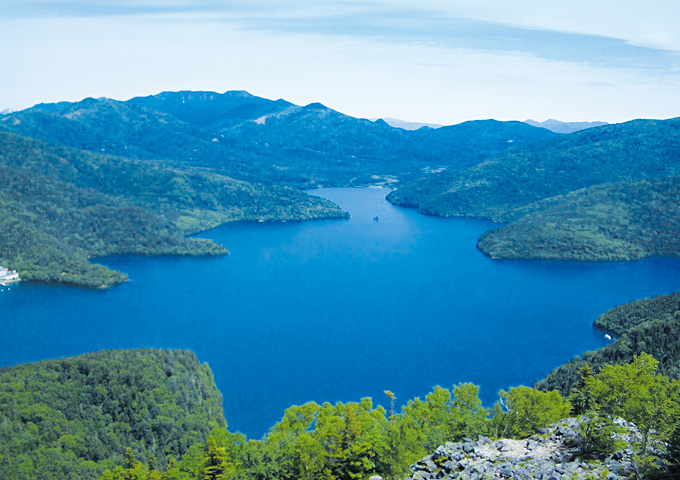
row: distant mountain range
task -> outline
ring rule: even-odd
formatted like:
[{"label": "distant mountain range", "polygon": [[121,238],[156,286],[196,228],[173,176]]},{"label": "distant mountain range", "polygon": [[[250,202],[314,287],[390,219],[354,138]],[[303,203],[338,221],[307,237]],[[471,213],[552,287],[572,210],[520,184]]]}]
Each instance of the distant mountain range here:
[{"label": "distant mountain range", "polygon": [[472,165],[523,143],[544,140],[557,135],[545,129],[533,127],[520,122],[476,121],[442,128],[411,131],[392,127],[383,121],[373,122],[344,115],[319,104],[297,106],[283,100],[273,101],[253,96],[245,92],[166,92],[152,96],[135,98],[126,102],[107,99],[88,99],[74,103],[39,104],[27,110],[0,117],[0,129],[70,147],[131,158],[164,160],[175,165],[188,165],[206,168],[247,181],[300,187],[392,184],[398,181],[418,178],[425,172],[453,166]]},{"label": "distant mountain range", "polygon": [[550,119],[543,122],[539,122],[529,119],[524,121],[524,123],[537,127],[542,127],[557,133],[567,134],[591,128],[607,125],[609,124],[606,122],[601,122],[597,121],[593,122],[563,122],[558,120]]},{"label": "distant mountain range", "polygon": [[371,119],[371,121],[376,121],[381,120],[393,127],[397,128],[401,128],[407,130],[417,130],[424,127],[431,128],[439,128],[444,125],[438,124],[428,123],[412,122],[396,119],[388,117],[385,117],[381,119]]}]

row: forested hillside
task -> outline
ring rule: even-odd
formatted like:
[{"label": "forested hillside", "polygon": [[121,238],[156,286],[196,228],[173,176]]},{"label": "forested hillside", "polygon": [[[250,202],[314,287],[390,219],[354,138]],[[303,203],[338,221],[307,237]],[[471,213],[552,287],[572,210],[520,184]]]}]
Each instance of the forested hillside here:
[{"label": "forested hillside", "polygon": [[629,260],[652,256],[680,256],[680,177],[671,177],[659,180],[648,180],[599,185],[540,201],[517,210],[518,219],[506,225],[483,234],[479,239],[478,248],[491,258],[520,258],[584,260]]},{"label": "forested hillside", "polygon": [[655,179],[680,174],[680,118],[668,120],[637,120],[621,124],[602,126],[541,142],[523,145],[510,153],[465,169],[451,169],[405,185],[389,195],[387,199],[398,205],[413,207],[424,213],[446,216],[460,215],[487,218],[499,221],[513,220],[522,213],[518,209],[537,201],[594,185],[625,180]]},{"label": "forested hillside", "polygon": [[166,167],[154,162],[143,162],[92,154],[56,146],[6,133],[0,133],[0,265],[17,270],[23,279],[92,287],[107,287],[127,279],[123,274],[89,262],[92,257],[115,254],[158,254],[203,255],[226,254],[226,249],[209,240],[187,239],[185,235],[235,220],[272,221],[346,217],[346,213],[330,202],[288,188],[256,186],[219,175],[192,170]]},{"label": "forested hillside", "polygon": [[447,166],[471,165],[522,143],[538,141],[557,136],[553,132],[518,122],[478,121],[437,129],[405,130],[391,127],[386,122],[352,118],[316,103],[301,107],[281,100],[272,101],[240,92],[165,92],[154,96],[137,98],[124,102],[108,99],[88,99],[74,103],[41,104],[27,110],[10,114],[0,119],[0,129],[79,149],[134,158],[163,160],[177,165],[209,168],[232,177],[253,182],[301,187],[391,184],[400,179],[418,178],[425,172]]},{"label": "forested hillside", "polygon": [[587,365],[597,374],[607,364],[619,365],[631,362],[634,356],[647,353],[658,359],[660,372],[673,378],[680,378],[680,291],[678,293],[640,300],[617,307],[605,313],[595,320],[595,326],[616,334],[618,338],[611,344],[599,350],[588,352],[557,368],[544,379],[537,384],[537,388],[546,391],[556,389],[567,396],[578,384],[581,369]]},{"label": "forested hillside", "polygon": [[194,354],[188,351],[150,350],[131,350],[127,351],[103,351],[71,358],[44,361],[0,369],[0,477],[9,480],[31,480],[98,479],[105,469],[124,463],[125,448],[130,448],[136,457],[164,469],[170,457],[182,457],[194,443],[205,442],[211,429],[226,426],[222,408],[222,395],[217,391],[208,364],[201,365]]}]

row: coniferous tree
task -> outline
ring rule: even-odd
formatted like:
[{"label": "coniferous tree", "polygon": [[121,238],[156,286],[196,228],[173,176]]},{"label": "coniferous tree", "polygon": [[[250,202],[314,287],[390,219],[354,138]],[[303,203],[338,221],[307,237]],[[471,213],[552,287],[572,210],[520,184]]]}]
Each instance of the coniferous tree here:
[{"label": "coniferous tree", "polygon": [[226,478],[229,468],[229,464],[225,461],[226,453],[224,449],[217,447],[214,436],[210,435],[208,438],[207,452],[205,457],[204,476],[204,480],[222,480]]}]

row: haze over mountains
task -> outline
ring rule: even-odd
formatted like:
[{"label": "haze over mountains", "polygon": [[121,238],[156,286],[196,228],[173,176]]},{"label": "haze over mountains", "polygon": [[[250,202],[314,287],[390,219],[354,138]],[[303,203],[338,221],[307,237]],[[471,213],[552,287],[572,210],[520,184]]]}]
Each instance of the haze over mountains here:
[{"label": "haze over mountains", "polygon": [[567,134],[591,128],[607,125],[607,122],[564,122],[553,119],[549,119],[543,122],[539,122],[529,119],[523,122],[533,126],[545,128],[554,132],[559,133]]}]

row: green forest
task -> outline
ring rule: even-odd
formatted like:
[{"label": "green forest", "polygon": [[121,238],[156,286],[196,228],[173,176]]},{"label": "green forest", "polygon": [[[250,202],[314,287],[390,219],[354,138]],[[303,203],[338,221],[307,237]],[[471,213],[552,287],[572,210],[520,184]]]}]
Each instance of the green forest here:
[{"label": "green forest", "polygon": [[590,129],[544,141],[524,144],[512,151],[470,167],[433,174],[402,186],[387,197],[394,204],[416,208],[422,213],[445,216],[472,216],[507,223],[479,238],[478,247],[491,258],[526,258],[584,260],[628,260],[654,255],[678,255],[677,234],[677,176],[680,172],[680,118],[666,120],[640,120]]},{"label": "green forest", "polygon": [[493,258],[518,258],[601,261],[631,260],[652,256],[680,256],[680,176],[655,180],[629,181],[600,185],[558,196],[529,205],[518,210],[519,219],[501,227],[485,233],[480,237],[477,246],[484,253]]},{"label": "green forest", "polygon": [[52,479],[98,479],[105,470],[124,463],[126,449],[131,448],[140,459],[159,468],[167,468],[168,457],[183,457],[194,444],[206,441],[211,430],[226,427],[222,406],[222,397],[215,386],[209,366],[200,363],[192,352],[165,350],[115,350],[10,367],[0,368],[0,478],[17,480]]},{"label": "green forest", "polygon": [[[589,367],[581,368],[568,398],[555,391],[545,392],[522,386],[499,392],[499,402],[485,409],[478,396],[478,387],[470,383],[435,389],[423,398],[410,399],[398,412],[394,411],[395,394],[385,391],[391,405],[389,412],[368,398],[355,402],[318,405],[312,402],[287,409],[279,422],[260,440],[227,431],[220,398],[207,364],[201,365],[191,352],[160,350],[109,351],[0,369],[0,476],[19,480],[76,478],[109,480],[298,479],[365,479],[374,474],[390,479],[404,478],[410,465],[445,442],[485,436],[493,438],[527,438],[561,419],[574,415],[587,417],[580,435],[579,456],[585,459],[601,459],[624,447],[635,450],[635,467],[640,477],[672,475],[680,459],[680,382],[657,372],[658,362],[645,352],[623,365],[604,365],[597,374]],[[630,445],[621,445],[611,437],[619,417],[635,423],[640,433]]]},{"label": "green forest", "polygon": [[185,236],[232,221],[285,221],[324,218],[344,218],[349,215],[331,202],[289,188],[254,185],[219,175],[186,168],[167,167],[161,164],[93,154],[48,144],[12,134],[0,133],[0,265],[17,270],[23,280],[55,283],[96,288],[105,288],[126,280],[126,275],[90,262],[95,257],[118,254],[161,255],[224,255],[228,250],[210,240],[189,238]]}]

